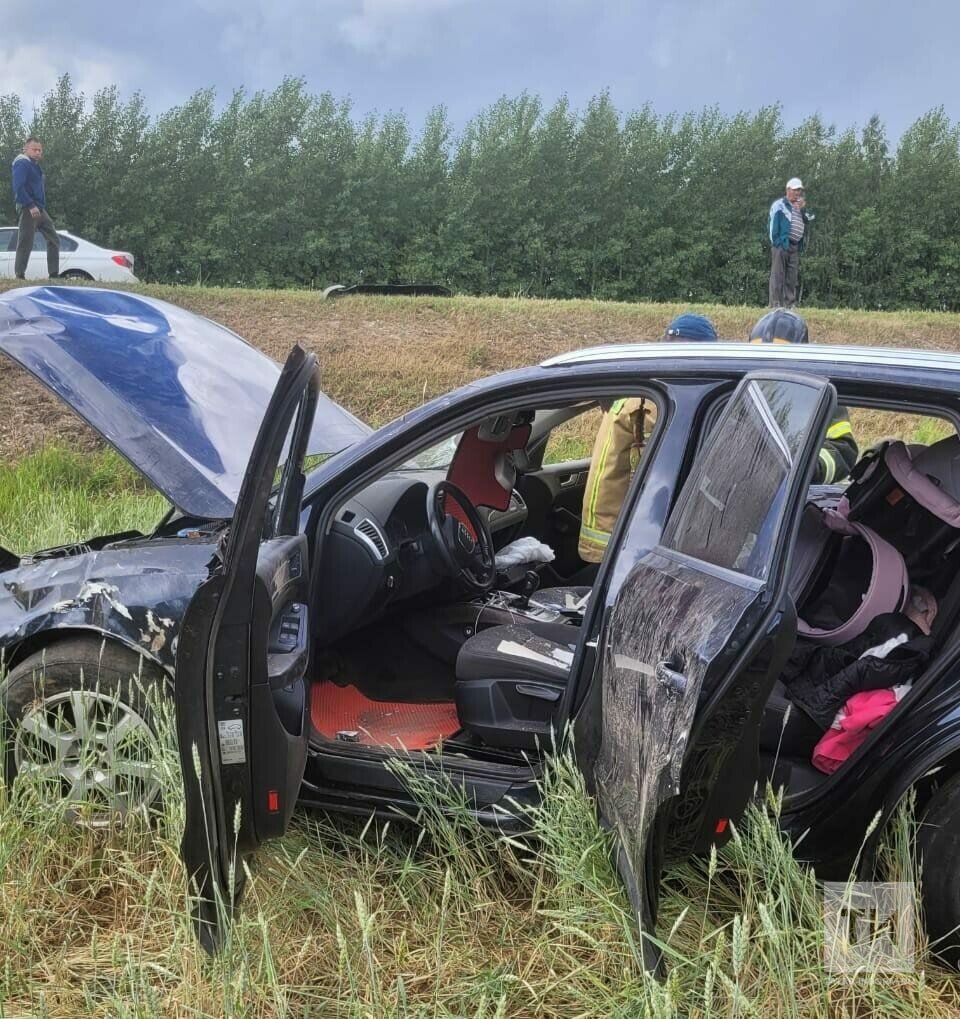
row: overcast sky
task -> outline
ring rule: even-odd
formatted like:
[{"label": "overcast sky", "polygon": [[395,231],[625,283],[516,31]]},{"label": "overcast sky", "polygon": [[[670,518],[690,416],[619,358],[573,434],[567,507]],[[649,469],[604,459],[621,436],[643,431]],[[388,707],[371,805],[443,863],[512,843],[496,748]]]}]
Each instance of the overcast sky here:
[{"label": "overcast sky", "polygon": [[959,0],[910,0],[905,4],[843,0],[810,0],[792,5],[761,0],[321,0],[162,0],[157,5],[129,0],[87,0],[61,13],[30,0],[0,0],[0,94],[18,93],[29,109],[65,71],[85,93],[115,83],[125,96],[140,89],[154,113],[174,105],[198,89],[213,85],[223,100],[235,89],[271,89],[286,75],[304,76],[313,91],[351,97],[358,113],[404,110],[415,131],[429,107],[444,102],[456,127],[501,95],[535,91],[549,103],[565,92],[576,107],[606,88],[622,112],[650,103],[661,113],[698,109],[714,103],[727,113],[780,101],[788,125],[816,112],[839,127],[861,124],[878,112],[893,139],[930,106],[943,105],[953,120],[960,119],[960,63],[952,53],[960,33]]}]

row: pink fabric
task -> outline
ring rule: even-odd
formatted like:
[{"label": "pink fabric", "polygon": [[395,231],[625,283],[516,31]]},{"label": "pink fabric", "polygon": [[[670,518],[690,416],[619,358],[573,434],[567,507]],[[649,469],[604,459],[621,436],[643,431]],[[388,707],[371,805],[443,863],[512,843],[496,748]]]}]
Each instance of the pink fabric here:
[{"label": "pink fabric", "polygon": [[833,725],[821,738],[814,748],[812,762],[817,769],[829,774],[835,772],[865,740],[871,731],[898,702],[896,694],[891,688],[857,693],[848,700]]}]

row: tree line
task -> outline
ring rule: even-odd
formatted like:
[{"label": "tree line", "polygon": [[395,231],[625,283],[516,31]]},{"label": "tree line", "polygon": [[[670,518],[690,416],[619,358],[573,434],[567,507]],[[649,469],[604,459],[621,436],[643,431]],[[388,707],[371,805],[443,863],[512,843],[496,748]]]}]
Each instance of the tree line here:
[{"label": "tree line", "polygon": [[[65,75],[31,112],[16,94],[0,97],[0,153],[9,165],[29,132],[44,141],[50,208],[59,228],[135,254],[140,277],[155,281],[273,287],[395,281],[444,282],[465,293],[764,304],[768,273],[767,210],[792,174],[803,177],[816,219],[801,267],[802,300],[810,305],[960,309],[960,131],[939,107],[918,118],[892,147],[877,116],[863,127],[840,130],[815,117],[788,129],[777,106],[727,116],[714,107],[687,114],[659,114],[649,106],[623,115],[605,92],[577,110],[564,98],[549,107],[532,94],[501,98],[455,133],[442,105],[430,112],[416,133],[402,114],[356,117],[348,100],[310,93],[301,79],[288,77],[272,92],[238,93],[219,105],[213,89],[198,92],[181,105],[152,117],[142,94],[124,100],[115,87],[85,98]],[[14,221],[9,184],[2,192],[2,221]]]}]

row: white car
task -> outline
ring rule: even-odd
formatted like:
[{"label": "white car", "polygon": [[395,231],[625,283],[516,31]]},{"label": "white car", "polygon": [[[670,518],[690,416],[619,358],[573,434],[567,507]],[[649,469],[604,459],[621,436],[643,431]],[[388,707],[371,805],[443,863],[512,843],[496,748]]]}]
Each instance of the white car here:
[{"label": "white car", "polygon": [[[133,272],[134,258],[130,253],[104,248],[64,231],[58,231],[61,243],[60,258],[60,278],[104,281],[109,282],[138,282]],[[14,278],[15,253],[18,231],[17,227],[0,227],[0,278]],[[27,279],[47,279],[46,244],[45,238],[37,231],[25,275]]]}]

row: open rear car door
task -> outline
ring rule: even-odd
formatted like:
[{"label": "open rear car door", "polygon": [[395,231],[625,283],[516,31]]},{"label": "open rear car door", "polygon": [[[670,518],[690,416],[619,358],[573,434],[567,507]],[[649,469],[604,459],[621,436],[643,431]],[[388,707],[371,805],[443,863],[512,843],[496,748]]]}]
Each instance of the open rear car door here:
[{"label": "open rear car door", "polygon": [[[177,651],[175,694],[176,716],[186,801],[186,820],[181,852],[191,883],[195,917],[202,946],[211,952],[217,950],[243,885],[243,860],[265,841],[283,835],[294,809],[305,766],[309,733],[306,689],[309,646],[307,541],[298,529],[304,479],[303,462],[319,390],[316,358],[295,346],[285,364],[259,430],[222,552],[186,610]],[[286,457],[279,483],[275,484],[284,452]]]},{"label": "open rear car door", "polygon": [[796,615],[787,591],[787,571],[815,461],[836,401],[835,389],[822,379],[799,374],[763,372],[744,377],[696,458],[657,547],[640,559],[621,587],[607,625],[600,670],[601,739],[592,761],[587,757],[603,818],[617,837],[618,863],[642,930],[646,965],[655,966],[659,952],[652,940],[661,870],[666,859],[682,858],[721,839],[746,805],[756,781],[759,721],[766,698],[795,640]]}]

